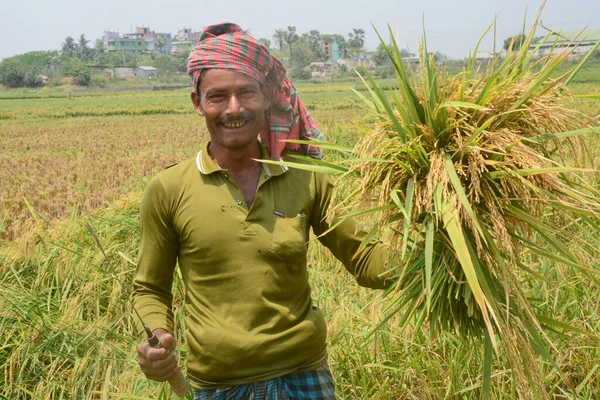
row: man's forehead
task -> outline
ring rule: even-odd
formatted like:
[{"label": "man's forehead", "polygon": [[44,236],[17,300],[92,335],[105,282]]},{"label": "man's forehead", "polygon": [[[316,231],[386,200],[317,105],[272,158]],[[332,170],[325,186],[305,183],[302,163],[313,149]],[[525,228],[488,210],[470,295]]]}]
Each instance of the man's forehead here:
[{"label": "man's forehead", "polygon": [[239,72],[227,69],[214,68],[205,70],[202,73],[202,78],[200,81],[200,90],[208,90],[214,88],[233,86],[254,86],[260,89],[261,85],[260,82],[253,77],[249,75]]}]

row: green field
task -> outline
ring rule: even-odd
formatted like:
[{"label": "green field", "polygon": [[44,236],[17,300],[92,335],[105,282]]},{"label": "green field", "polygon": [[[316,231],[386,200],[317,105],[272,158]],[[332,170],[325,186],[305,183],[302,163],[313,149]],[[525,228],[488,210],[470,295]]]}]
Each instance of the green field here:
[{"label": "green field", "polygon": [[[127,298],[137,256],[139,199],[147,181],[162,168],[194,155],[207,136],[203,120],[194,113],[186,90],[168,92],[76,93],[67,98],[65,91],[40,91],[34,92],[0,91],[0,307],[0,398],[17,399],[129,399],[172,398],[167,386],[145,380],[135,361],[135,348],[140,339],[134,334],[132,313]],[[310,249],[309,260],[315,302],[323,309],[329,326],[330,361],[339,399],[399,399],[480,398],[482,381],[483,339],[473,338],[468,344],[452,331],[433,338],[426,328],[400,330],[398,317],[381,324],[387,301],[380,292],[359,288],[343,267],[315,240]],[[578,271],[558,269],[552,264],[540,264],[531,256],[527,264],[549,280],[523,282],[538,312],[578,328],[576,332],[563,330],[548,333],[554,346],[546,348],[556,365],[544,364],[544,377],[548,394],[554,398],[592,399],[600,397],[600,287]],[[373,118],[351,89],[361,87],[356,83],[298,85],[302,98],[329,141],[350,144],[361,133],[354,125],[367,126]],[[511,399],[519,397],[507,362],[501,354],[494,358],[491,398]],[[575,94],[600,94],[600,70],[586,69],[571,86]],[[120,287],[83,223],[92,223],[125,288]],[[575,98],[570,105],[591,119],[600,116],[600,101]],[[589,167],[600,169],[600,139],[588,137]],[[180,281],[175,282],[177,315],[185,314]],[[186,358],[184,347],[180,347],[182,360]],[[327,151],[326,158],[337,157]]]}]

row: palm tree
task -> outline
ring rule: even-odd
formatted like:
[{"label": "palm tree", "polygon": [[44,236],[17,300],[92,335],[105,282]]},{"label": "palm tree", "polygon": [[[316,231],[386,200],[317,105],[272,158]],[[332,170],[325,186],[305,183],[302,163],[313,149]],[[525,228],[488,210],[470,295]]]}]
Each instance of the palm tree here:
[{"label": "palm tree", "polygon": [[283,55],[283,52],[285,40],[286,31],[281,29],[277,29],[279,30],[276,30],[273,36],[274,41],[278,44],[279,48]]},{"label": "palm tree", "polygon": [[299,37],[296,32],[296,27],[292,26],[287,26],[287,30],[284,34],[284,39],[287,44],[288,44],[290,51],[290,59],[292,58],[293,44],[298,41]]},{"label": "palm tree", "polygon": [[159,34],[156,36],[155,43],[155,47],[159,49],[159,53],[162,54],[162,49],[165,45],[167,42],[167,40]]},{"label": "palm tree", "polygon": [[361,29],[353,29],[353,32],[348,33],[348,46],[352,51],[357,58],[360,54],[360,51],[364,45],[364,41],[365,31]]},{"label": "palm tree", "polygon": [[76,43],[75,51],[77,58],[78,58],[83,61],[88,61],[91,57],[91,50],[88,46],[89,40],[86,39],[84,34],[81,34],[79,40],[77,45]]},{"label": "palm tree", "polygon": [[65,41],[62,45],[62,53],[69,57],[75,57],[76,45],[75,41],[72,37],[68,36],[69,37],[66,37]]}]

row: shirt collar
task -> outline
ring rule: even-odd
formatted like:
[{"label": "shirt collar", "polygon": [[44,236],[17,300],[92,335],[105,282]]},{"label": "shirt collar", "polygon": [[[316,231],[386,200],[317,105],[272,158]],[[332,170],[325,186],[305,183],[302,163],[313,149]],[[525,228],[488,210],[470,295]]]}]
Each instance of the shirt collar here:
[{"label": "shirt collar", "polygon": [[[202,174],[207,175],[211,174],[215,172],[224,170],[212,159],[208,151],[210,141],[208,141],[197,154],[196,159],[196,164],[198,169]],[[265,173],[270,176],[277,176],[281,175],[287,171],[286,167],[282,165],[278,165],[261,163]],[[270,156],[267,150],[259,140],[258,143],[261,151],[262,159],[266,160],[270,160]]]}]

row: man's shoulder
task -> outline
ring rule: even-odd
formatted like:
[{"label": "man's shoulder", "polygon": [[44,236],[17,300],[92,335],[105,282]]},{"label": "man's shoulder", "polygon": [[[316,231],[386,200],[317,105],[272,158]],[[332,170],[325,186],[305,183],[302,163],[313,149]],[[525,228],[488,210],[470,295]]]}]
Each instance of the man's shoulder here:
[{"label": "man's shoulder", "polygon": [[[168,193],[177,192],[181,187],[185,186],[185,182],[189,181],[190,177],[197,169],[195,161],[195,158],[190,158],[183,161],[168,166],[156,174],[149,184],[149,190],[160,190]],[[163,189],[158,189],[160,187]]]},{"label": "man's shoulder", "polygon": [[191,157],[180,162],[169,165],[159,172],[157,176],[161,178],[166,177],[170,179],[182,177],[187,173],[197,170],[195,157]]}]

